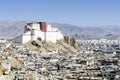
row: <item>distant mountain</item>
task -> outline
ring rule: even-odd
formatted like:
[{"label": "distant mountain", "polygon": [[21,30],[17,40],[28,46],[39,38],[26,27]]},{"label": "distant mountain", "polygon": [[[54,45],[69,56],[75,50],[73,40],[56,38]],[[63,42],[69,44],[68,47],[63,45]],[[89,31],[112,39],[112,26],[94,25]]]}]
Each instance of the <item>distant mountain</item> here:
[{"label": "distant mountain", "polygon": [[82,33],[84,30],[84,28],[79,26],[67,24],[54,23],[50,23],[55,27],[56,27],[60,29],[64,35],[73,35]]},{"label": "distant mountain", "polygon": [[[69,35],[74,36],[81,39],[85,39],[98,38],[102,37],[107,38],[118,38],[120,35],[119,36],[120,32],[120,26],[109,26],[93,27],[90,26],[86,27],[79,26],[68,24],[52,23],[51,24],[55,27],[56,27],[60,29],[64,35]],[[0,38],[13,38],[18,36],[24,33],[24,26],[30,21],[21,21],[17,22],[7,21],[0,21]]]},{"label": "distant mountain", "polygon": [[[78,39],[96,39],[103,38],[112,39],[116,39],[120,38],[120,26],[113,25],[111,26],[98,26],[94,27],[90,26],[86,27],[78,26],[74,25],[66,24],[52,23],[52,25],[53,25],[61,30],[65,35],[69,35],[73,36]],[[112,35],[109,35],[110,34]],[[107,36],[108,35],[110,36]]]},{"label": "distant mountain", "polygon": [[0,21],[0,38],[13,38],[23,33],[24,31],[24,27],[26,23],[25,21],[17,22],[6,21],[2,21],[1,23]]},{"label": "distant mountain", "polygon": [[56,23],[52,23],[53,26],[54,24],[54,26],[59,28],[59,29],[63,31],[63,33],[70,35],[75,34],[79,34],[92,35],[100,35],[113,34],[117,35],[120,34],[120,26],[114,26],[116,25],[110,26],[101,26],[97,27],[99,26],[94,27],[90,26],[86,27],[79,26],[68,24],[62,24]]}]

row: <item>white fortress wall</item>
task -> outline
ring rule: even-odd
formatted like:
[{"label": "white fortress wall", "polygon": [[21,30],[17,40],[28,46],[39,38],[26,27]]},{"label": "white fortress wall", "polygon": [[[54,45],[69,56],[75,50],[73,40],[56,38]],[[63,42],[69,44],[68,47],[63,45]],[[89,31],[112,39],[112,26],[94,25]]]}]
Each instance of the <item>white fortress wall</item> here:
[{"label": "white fortress wall", "polygon": [[40,29],[39,25],[40,27],[40,25],[36,23],[34,23],[30,26],[34,29]]},{"label": "white fortress wall", "polygon": [[20,36],[15,39],[15,42],[18,42],[23,44],[31,40],[35,40],[39,37],[42,39],[40,40],[50,41],[56,43],[57,40],[59,40],[63,39],[63,33],[62,35],[61,30],[60,32],[58,28],[51,27],[53,26],[48,24],[46,26],[46,31],[43,23],[42,28],[40,28],[40,23],[30,23],[26,25],[28,26],[24,28],[26,29],[25,30],[26,32],[22,35]]},{"label": "white fortress wall", "polygon": [[61,32],[43,32],[35,30],[35,34],[36,40],[39,36],[42,40],[55,42],[58,40],[63,39],[63,34],[62,36]]},{"label": "white fortress wall", "polygon": [[25,35],[25,33],[22,37],[22,44],[23,44],[31,40],[31,35],[27,34],[29,35]]}]

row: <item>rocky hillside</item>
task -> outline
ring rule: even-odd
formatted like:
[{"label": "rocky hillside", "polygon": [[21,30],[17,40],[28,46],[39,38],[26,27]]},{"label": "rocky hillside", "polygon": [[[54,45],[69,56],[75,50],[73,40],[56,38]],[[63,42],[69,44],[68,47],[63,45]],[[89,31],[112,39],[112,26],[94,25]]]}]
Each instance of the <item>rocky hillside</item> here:
[{"label": "rocky hillside", "polygon": [[72,52],[76,51],[80,49],[78,44],[75,42],[74,38],[66,37],[63,39],[65,40],[59,41],[56,43],[41,41],[41,40],[39,37],[38,40],[34,41],[29,41],[29,42],[24,44],[24,47],[25,45],[28,49],[35,50],[42,52],[56,51],[60,51],[65,52],[74,51]]}]

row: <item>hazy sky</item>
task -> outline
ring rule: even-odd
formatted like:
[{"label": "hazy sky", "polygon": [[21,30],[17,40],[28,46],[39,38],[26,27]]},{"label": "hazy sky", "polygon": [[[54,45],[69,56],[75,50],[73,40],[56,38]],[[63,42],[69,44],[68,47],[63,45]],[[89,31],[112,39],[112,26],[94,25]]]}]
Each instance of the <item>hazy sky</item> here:
[{"label": "hazy sky", "polygon": [[88,26],[109,25],[120,25],[120,0],[0,0],[0,21],[8,20],[13,21],[25,21],[27,20],[32,21],[36,20],[38,21],[55,22],[64,23],[68,23],[76,25]]}]

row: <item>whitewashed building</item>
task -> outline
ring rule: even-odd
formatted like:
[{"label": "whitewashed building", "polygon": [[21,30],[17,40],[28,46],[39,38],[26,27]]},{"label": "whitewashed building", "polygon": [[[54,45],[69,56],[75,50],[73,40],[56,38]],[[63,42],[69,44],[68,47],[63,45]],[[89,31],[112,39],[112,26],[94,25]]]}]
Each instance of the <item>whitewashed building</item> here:
[{"label": "whitewashed building", "polygon": [[0,39],[0,43],[6,43],[8,41],[5,39]]},{"label": "whitewashed building", "polygon": [[19,36],[14,39],[14,42],[21,43],[23,44],[31,40],[32,42],[32,40],[36,40],[38,37],[42,39],[40,40],[43,40],[49,42],[50,41],[56,43],[57,40],[62,40],[63,39],[63,35],[59,29],[57,28],[55,28],[51,25],[44,22],[34,22],[32,23],[28,23],[25,27],[25,29],[24,34],[23,34]]}]

